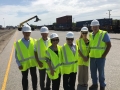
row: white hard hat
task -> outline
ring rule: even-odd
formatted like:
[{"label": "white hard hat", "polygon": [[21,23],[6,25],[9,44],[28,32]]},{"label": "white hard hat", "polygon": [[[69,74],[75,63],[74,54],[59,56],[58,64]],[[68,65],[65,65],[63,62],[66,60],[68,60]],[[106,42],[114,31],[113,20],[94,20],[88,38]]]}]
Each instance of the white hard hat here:
[{"label": "white hard hat", "polygon": [[88,33],[88,28],[87,27],[83,27],[82,26],[81,31],[87,31]]},{"label": "white hard hat", "polygon": [[92,21],[90,26],[99,26],[100,25],[98,19],[97,21],[96,19]]},{"label": "white hard hat", "polygon": [[52,39],[58,37],[59,37],[57,33],[53,33],[50,35],[50,39]]},{"label": "white hard hat", "polygon": [[29,25],[25,25],[22,27],[22,31],[25,32],[31,32],[31,27]]},{"label": "white hard hat", "polygon": [[74,33],[70,31],[70,33],[69,31],[66,35],[66,38],[74,38]]},{"label": "white hard hat", "polygon": [[40,32],[43,33],[49,33],[49,31],[47,27],[44,26],[40,28]]}]

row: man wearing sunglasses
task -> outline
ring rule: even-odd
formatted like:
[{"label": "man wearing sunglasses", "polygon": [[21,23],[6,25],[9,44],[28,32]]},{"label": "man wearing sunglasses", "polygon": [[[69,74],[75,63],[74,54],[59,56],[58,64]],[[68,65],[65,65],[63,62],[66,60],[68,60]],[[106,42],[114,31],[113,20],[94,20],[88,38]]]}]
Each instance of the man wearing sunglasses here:
[{"label": "man wearing sunglasses", "polygon": [[111,44],[110,39],[106,31],[101,30],[99,29],[99,25],[100,25],[98,20],[93,20],[91,23],[91,28],[93,31],[94,32],[90,33],[90,39],[89,37],[90,42],[89,47],[90,45],[90,54],[89,52],[90,60],[90,68],[92,81],[93,85],[89,87],[89,90],[97,90],[98,88],[98,82],[97,69],[98,71],[99,76],[100,90],[105,90],[105,85],[106,87],[105,80],[104,72],[105,62],[106,56],[108,53],[111,47]]},{"label": "man wearing sunglasses", "polygon": [[66,36],[66,42],[63,46],[62,49],[62,59],[60,60],[63,60],[62,63],[63,64],[61,68],[62,68],[61,71],[61,72],[63,75],[63,86],[64,90],[75,90],[75,85],[77,70],[77,66],[78,54],[78,50],[77,46],[73,43],[74,39],[74,33],[72,32],[68,32]]}]

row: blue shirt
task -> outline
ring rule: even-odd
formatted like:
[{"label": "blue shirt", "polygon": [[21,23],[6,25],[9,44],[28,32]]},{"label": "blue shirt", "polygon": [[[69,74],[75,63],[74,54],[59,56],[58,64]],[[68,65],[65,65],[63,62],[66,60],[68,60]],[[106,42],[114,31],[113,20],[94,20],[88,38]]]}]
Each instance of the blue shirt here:
[{"label": "blue shirt", "polygon": [[[22,41],[28,49],[30,41],[31,40],[27,40],[24,38],[22,38]],[[15,49],[15,56],[16,62],[18,66],[22,66],[21,65],[18,59],[17,55],[17,51]]]},{"label": "blue shirt", "polygon": [[[102,41],[105,42],[110,42],[110,38],[106,32],[105,34]],[[95,35],[93,33],[93,39]]]}]

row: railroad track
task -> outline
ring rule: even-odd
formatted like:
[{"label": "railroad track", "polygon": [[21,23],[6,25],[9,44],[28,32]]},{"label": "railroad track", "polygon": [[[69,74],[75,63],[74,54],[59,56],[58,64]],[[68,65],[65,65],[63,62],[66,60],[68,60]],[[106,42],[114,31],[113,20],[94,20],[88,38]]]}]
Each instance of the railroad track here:
[{"label": "railroad track", "polygon": [[12,31],[6,30],[0,30],[0,37],[1,37],[10,32]]}]

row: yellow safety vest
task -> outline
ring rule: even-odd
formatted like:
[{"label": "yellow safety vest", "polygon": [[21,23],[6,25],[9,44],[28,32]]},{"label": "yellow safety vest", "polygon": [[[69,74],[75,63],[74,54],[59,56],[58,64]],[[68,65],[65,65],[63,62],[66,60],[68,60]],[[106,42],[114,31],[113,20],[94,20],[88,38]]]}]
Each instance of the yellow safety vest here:
[{"label": "yellow safety vest", "polygon": [[[87,57],[89,54],[89,46],[86,45],[83,39],[84,38],[79,38],[81,39],[76,40],[76,44],[78,45],[78,49],[80,50],[83,55]],[[89,66],[89,59],[86,63],[80,55],[77,56],[79,56],[78,59],[78,65],[82,65]]]},{"label": "yellow safety vest", "polygon": [[46,46],[43,39],[41,37],[38,41],[37,39],[36,46],[36,47],[38,55],[39,60],[43,63],[43,67],[42,68],[38,66],[40,65],[38,65],[36,66],[40,69],[45,69],[46,67],[46,63],[45,59],[46,53],[47,48],[51,45],[50,39],[48,39],[48,46]]},{"label": "yellow safety vest", "polygon": [[89,57],[90,56],[92,58],[101,58],[106,48],[106,46],[105,42],[102,41],[104,37],[104,36],[106,33],[106,31],[99,30],[95,36],[94,37],[93,39],[93,33],[90,33],[89,37],[90,35],[90,40],[89,38],[90,41],[90,45],[89,43],[90,49]]},{"label": "yellow safety vest", "polygon": [[46,69],[48,75],[50,79],[57,79],[58,78],[60,73],[61,73],[61,59],[60,61],[61,57],[60,59],[61,55],[61,46],[57,45],[58,51],[58,55],[49,47],[46,52],[46,58],[49,62],[50,60],[51,65],[55,72],[54,71],[54,76],[51,75],[49,67]]},{"label": "yellow safety vest", "polygon": [[62,48],[62,60],[61,58],[62,61],[61,74],[69,74],[73,72],[76,73],[77,72],[77,68],[78,54],[78,48],[76,44],[75,47],[76,50],[75,55],[73,53],[68,44],[64,44],[64,46]]},{"label": "yellow safety vest", "polygon": [[30,39],[29,47],[27,48],[24,43],[23,43],[21,39],[19,40],[15,43],[14,44],[15,48],[17,52],[17,57],[20,62],[21,66],[22,64],[23,69],[20,71],[25,71],[31,67],[35,67],[37,64],[36,59],[35,61],[34,51],[35,39],[31,38]]}]

